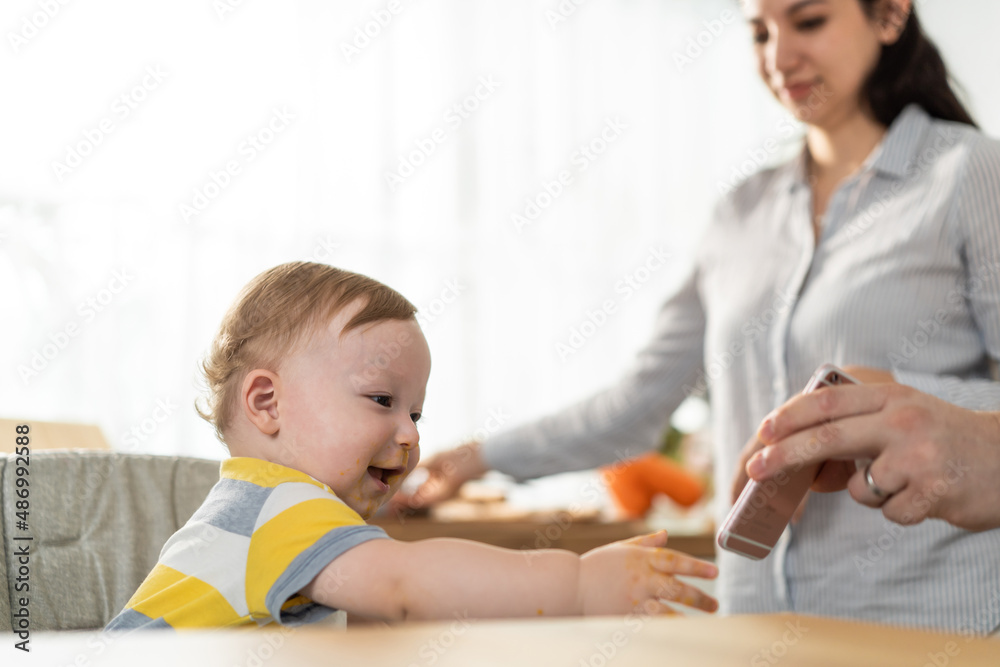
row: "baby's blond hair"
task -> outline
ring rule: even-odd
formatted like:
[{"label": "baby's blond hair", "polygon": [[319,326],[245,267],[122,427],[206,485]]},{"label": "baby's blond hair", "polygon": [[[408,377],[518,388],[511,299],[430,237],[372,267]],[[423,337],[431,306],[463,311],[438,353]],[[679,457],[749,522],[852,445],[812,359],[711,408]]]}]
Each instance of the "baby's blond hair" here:
[{"label": "baby's blond hair", "polygon": [[207,356],[200,365],[207,387],[203,408],[196,400],[196,408],[201,417],[213,425],[220,440],[225,443],[225,431],[232,423],[243,381],[247,373],[259,367],[274,371],[281,360],[309,335],[328,322],[346,306],[356,301],[363,302],[361,308],[344,326],[341,335],[360,326],[385,320],[404,320],[414,317],[417,309],[406,298],[391,288],[369,277],[322,264],[310,262],[292,262],[277,266],[258,275],[245,286],[225,315]]}]

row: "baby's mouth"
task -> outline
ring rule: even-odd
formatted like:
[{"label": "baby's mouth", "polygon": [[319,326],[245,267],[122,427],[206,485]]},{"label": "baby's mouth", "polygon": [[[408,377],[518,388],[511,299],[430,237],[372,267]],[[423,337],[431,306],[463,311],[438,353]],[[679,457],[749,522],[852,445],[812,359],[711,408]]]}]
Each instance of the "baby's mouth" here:
[{"label": "baby's mouth", "polygon": [[367,470],[368,474],[375,480],[387,489],[399,476],[405,472],[405,466],[390,468],[385,468],[374,466],[369,466]]}]

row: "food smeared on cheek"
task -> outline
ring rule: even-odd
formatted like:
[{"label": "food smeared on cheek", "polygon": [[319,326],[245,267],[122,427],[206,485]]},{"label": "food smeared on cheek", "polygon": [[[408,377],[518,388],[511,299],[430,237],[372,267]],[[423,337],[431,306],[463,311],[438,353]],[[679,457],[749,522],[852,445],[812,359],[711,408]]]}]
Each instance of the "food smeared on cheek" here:
[{"label": "food smeared on cheek", "polygon": [[379,504],[373,500],[364,498],[362,494],[359,490],[355,489],[348,493],[344,494],[341,498],[347,505],[353,509],[366,520],[371,517],[378,508]]}]

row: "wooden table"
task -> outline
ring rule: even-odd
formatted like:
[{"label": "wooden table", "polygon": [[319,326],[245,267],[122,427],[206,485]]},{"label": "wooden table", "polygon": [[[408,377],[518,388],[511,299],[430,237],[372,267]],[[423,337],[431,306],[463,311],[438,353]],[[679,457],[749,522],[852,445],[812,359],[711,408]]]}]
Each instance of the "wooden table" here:
[{"label": "wooden table", "polygon": [[[571,521],[562,519],[555,513],[551,520],[515,521],[437,521],[422,517],[398,518],[380,517],[370,522],[381,527],[394,539],[409,541],[440,537],[454,537],[472,540],[512,549],[559,548],[581,553],[611,542],[651,532],[645,521]],[[693,535],[671,535],[667,544],[670,548],[701,558],[714,558],[714,536],[710,534]]]},{"label": "wooden table", "polygon": [[[366,667],[466,667],[522,665],[564,665],[568,667],[625,667],[633,665],[724,667],[784,664],[789,667],[848,665],[852,667],[921,667],[927,663],[939,667],[997,667],[1000,663],[1000,642],[814,617],[787,615],[684,618],[607,617],[582,619],[536,619],[509,621],[477,621],[457,617],[453,621],[340,631],[315,627],[289,631],[273,630],[190,632],[151,631],[113,638],[91,633],[32,634],[32,654],[11,651],[11,637],[0,650],[0,665],[30,666],[193,667],[197,665],[261,667],[328,665],[362,665]],[[7,657],[17,652],[13,663]]]}]

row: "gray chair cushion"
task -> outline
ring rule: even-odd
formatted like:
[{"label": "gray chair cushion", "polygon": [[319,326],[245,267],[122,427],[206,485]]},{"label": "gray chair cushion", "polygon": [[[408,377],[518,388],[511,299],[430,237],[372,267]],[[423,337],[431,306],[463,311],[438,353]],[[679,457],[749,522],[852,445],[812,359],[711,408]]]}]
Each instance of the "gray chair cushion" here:
[{"label": "gray chair cushion", "polygon": [[[38,451],[31,454],[31,532],[34,536],[31,564],[31,606],[32,630],[60,630],[101,628],[120,611],[154,565],[164,542],[195,512],[219,476],[219,461],[87,451]],[[3,540],[8,546],[14,533],[15,509],[12,502],[14,485],[13,458],[11,454],[0,478],[0,502],[2,506]],[[11,611],[8,607],[2,618],[10,630]],[[9,572],[12,565],[9,545],[4,560]],[[14,584],[8,577],[8,592],[13,603]]]}]

